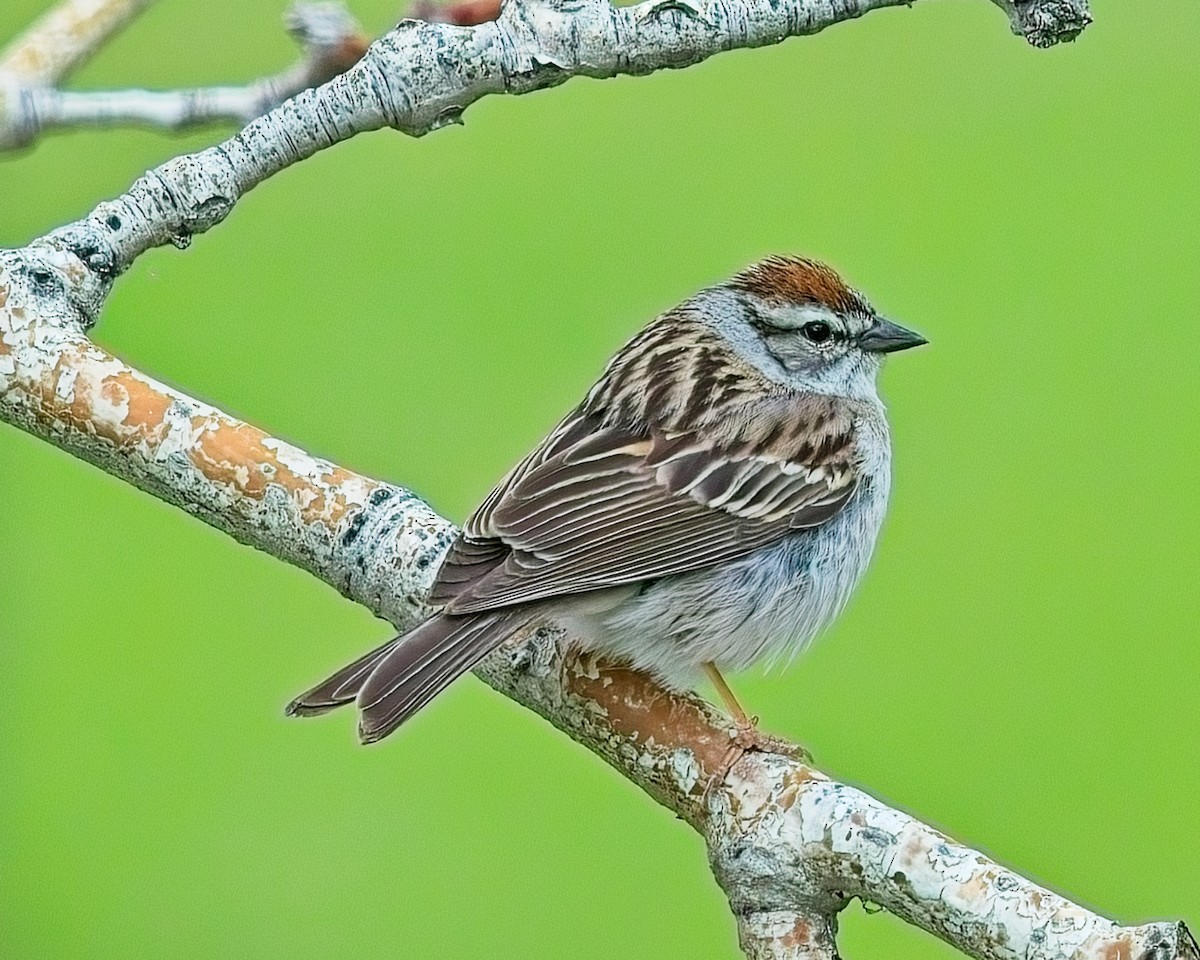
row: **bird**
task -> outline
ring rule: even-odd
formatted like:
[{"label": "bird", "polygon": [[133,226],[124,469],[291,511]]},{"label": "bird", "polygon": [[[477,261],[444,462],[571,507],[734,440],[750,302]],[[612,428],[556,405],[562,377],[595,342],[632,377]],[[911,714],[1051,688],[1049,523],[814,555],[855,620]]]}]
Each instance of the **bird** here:
[{"label": "bird", "polygon": [[794,656],[840,613],[867,567],[886,512],[891,477],[891,439],[876,379],[886,354],[926,344],[924,337],[884,316],[821,260],[773,254],[656,317],[617,352],[588,394],[484,498],[447,550],[427,600],[434,611],[428,619],[351,663],[291,702],[286,712],[309,717],[354,702],[362,743],[385,738],[494,649],[544,623],[560,624],[582,649],[649,673],[670,690],[693,688],[707,675],[741,733],[752,734],[756,723],[734,696],[723,673]]}]

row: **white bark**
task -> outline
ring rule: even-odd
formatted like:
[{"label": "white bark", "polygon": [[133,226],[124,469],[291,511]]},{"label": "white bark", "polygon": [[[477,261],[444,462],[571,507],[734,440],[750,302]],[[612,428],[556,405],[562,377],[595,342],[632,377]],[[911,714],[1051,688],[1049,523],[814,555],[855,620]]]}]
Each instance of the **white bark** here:
[{"label": "white bark", "polygon": [[[137,181],[123,197],[97,207],[89,217],[56,231],[50,237],[79,252],[97,276],[110,280],[149,247],[171,242],[181,246],[224,219],[242,194],[278,171],[352,135],[388,126],[417,137],[461,120],[467,107],[488,93],[527,93],[580,75],[601,78],[689,66],[723,50],[771,44],[885,7],[910,4],[913,0],[649,0],[619,9],[604,0],[508,2],[498,20],[471,27],[406,20],[373,44],[356,65],[318,88],[301,92],[217,147],[171,160]],[[1043,43],[1073,39],[1090,20],[1086,0],[995,0],[1010,9],[1012,28]]]},{"label": "white bark", "polygon": [[59,82],[103,45],[106,39],[156,0],[66,0],[39,20],[0,54],[0,87],[7,80],[30,88],[47,86]]},{"label": "white bark", "polygon": [[[360,59],[369,43],[355,20],[340,3],[297,3],[285,17],[285,26],[301,46],[302,55],[294,65],[280,73],[243,86],[226,86],[167,91],[131,90],[107,91],[65,91],[52,85],[24,80],[19,70],[6,73],[0,67],[0,150],[25,147],[43,133],[58,128],[135,123],[172,131],[213,121],[244,124],[298,93],[330,79]],[[14,47],[13,60],[29,60],[30,43]]]},{"label": "white bark", "polygon": [[[0,151],[26,146],[45,130],[83,125],[141,123],[171,130],[212,121],[247,121],[306,88],[325,81],[350,65],[361,51],[351,18],[335,3],[299,3],[289,17],[292,27],[307,53],[293,69],[247,86],[173,91],[60,91],[53,82],[93,51],[110,32],[154,0],[69,0],[17,41],[0,61]],[[651,0],[621,11],[595,0],[583,5],[564,2],[509,7],[510,23],[497,37],[478,36],[483,45],[506,34],[521,42],[510,64],[499,63],[507,92],[522,92],[559,82],[571,75],[607,76],[689,65],[725,48],[771,43],[885,6],[909,4],[914,0],[810,0],[777,5],[767,1],[732,9],[686,0]],[[1038,47],[1074,39],[1091,21],[1087,0],[990,0],[1007,13],[1013,30]],[[462,103],[446,103],[443,110],[411,126],[385,106],[385,122],[416,135],[457,118],[471,101],[494,90],[462,79]],[[374,52],[387,77],[393,77],[396,57],[384,58],[382,47]],[[431,38],[419,35],[400,45],[399,56],[407,61],[412,45]],[[537,14],[520,34],[514,31],[523,9]],[[433,20],[430,0],[418,0],[414,7]],[[428,49],[435,50],[451,37],[441,31]],[[588,32],[582,39],[563,29],[569,24]],[[567,15],[551,22],[545,16],[551,10]],[[396,101],[395,90],[388,90],[382,99]],[[467,67],[474,58],[469,53],[459,60]],[[53,55],[56,43],[70,54]],[[452,101],[454,89],[441,90]]]},{"label": "white bark", "polygon": [[[347,73],[284,104],[218,147],[171,161],[137,181],[127,194],[20,250],[0,252],[0,417],[197,515],[238,539],[305,568],[403,629],[425,614],[424,597],[454,528],[411,493],[319,460],[133,369],[86,339],[115,277],[147,248],[170,241],[180,244],[225,218],[241,195],[268,176],[340,139],[387,124],[416,135],[458,119],[467,105],[489,92],[524,92],[578,75],[603,76],[691,64],[720,50],[775,41],[903,0],[655,0],[619,10],[593,0],[566,3],[509,3],[499,21],[470,29],[406,21],[381,40]],[[850,786],[837,783],[793,756],[747,752],[725,773],[731,727],[712,707],[696,697],[668,693],[635,671],[561,655],[562,638],[542,632],[483,661],[478,675],[602,757],[706,836],[714,875],[730,898],[744,950],[752,958],[835,958],[836,914],[851,896],[869,899],[978,958],[1060,960],[1200,960],[1200,952],[1182,924],[1166,922],[1126,928],[1079,907]],[[1009,5],[1016,27],[1039,38],[1073,36],[1087,19],[1083,0],[1017,0]]]}]

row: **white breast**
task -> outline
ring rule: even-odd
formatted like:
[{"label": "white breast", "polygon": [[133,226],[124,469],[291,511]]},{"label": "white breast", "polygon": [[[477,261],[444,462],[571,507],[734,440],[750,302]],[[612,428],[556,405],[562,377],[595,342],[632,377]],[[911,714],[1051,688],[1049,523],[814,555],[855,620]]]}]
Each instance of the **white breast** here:
[{"label": "white breast", "polygon": [[890,484],[890,448],[886,423],[881,413],[858,425],[861,483],[840,514],[818,528],[802,531],[739,560],[689,574],[663,578],[605,612],[573,625],[582,631],[589,646],[653,672],[671,685],[690,686],[700,665],[710,660],[725,668],[740,669],[757,662],[790,659],[803,649],[843,608],[868,565],[885,514]]}]

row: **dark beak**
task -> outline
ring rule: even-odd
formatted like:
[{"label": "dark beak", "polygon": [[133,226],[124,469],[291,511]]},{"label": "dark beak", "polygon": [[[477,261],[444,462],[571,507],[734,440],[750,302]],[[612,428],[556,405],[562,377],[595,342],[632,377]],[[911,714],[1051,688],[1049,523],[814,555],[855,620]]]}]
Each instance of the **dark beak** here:
[{"label": "dark beak", "polygon": [[919,334],[881,317],[876,317],[872,326],[859,337],[859,345],[863,350],[881,353],[895,352],[926,344],[927,340]]}]

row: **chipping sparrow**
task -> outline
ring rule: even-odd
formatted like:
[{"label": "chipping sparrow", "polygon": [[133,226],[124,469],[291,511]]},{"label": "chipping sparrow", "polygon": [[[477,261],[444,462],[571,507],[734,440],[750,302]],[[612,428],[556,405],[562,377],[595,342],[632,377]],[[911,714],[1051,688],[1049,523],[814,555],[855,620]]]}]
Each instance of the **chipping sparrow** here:
[{"label": "chipping sparrow", "polygon": [[651,672],[671,687],[685,686],[706,670],[744,730],[750,723],[717,671],[797,653],[838,613],[867,566],[885,511],[889,488],[890,438],[875,379],[885,353],[924,344],[924,338],[881,317],[829,267],[808,259],[772,256],[658,317],[620,351],[582,402],[496,487],[466,523],[440,568],[429,601],[441,609],[424,623],[354,662],[293,702],[287,712],[306,716],[356,700],[364,743],[386,736],[512,634],[545,619],[562,623],[584,646]]}]

